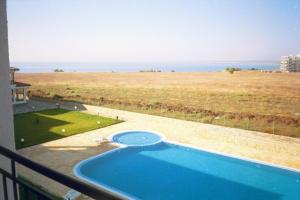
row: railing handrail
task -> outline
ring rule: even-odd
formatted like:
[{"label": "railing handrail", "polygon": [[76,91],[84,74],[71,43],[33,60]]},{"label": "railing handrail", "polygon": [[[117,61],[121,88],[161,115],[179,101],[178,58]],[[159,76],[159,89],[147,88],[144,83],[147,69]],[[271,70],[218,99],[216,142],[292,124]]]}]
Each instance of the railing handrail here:
[{"label": "railing handrail", "polygon": [[33,161],[18,154],[2,146],[0,146],[0,154],[26,167],[55,181],[73,189],[95,199],[124,199],[124,197],[122,197],[105,189],[96,187],[80,181],[72,177],[63,174],[57,171],[51,169],[45,166]]}]

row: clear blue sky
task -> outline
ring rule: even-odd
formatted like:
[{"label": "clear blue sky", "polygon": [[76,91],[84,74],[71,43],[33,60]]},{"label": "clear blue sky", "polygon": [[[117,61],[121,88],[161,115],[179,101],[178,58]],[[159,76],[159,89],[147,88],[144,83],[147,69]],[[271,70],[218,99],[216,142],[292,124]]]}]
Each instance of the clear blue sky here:
[{"label": "clear blue sky", "polygon": [[281,55],[294,54],[300,54],[300,0],[8,0],[8,17],[10,56],[11,61],[16,62],[147,62],[191,62],[245,60],[278,60]]}]

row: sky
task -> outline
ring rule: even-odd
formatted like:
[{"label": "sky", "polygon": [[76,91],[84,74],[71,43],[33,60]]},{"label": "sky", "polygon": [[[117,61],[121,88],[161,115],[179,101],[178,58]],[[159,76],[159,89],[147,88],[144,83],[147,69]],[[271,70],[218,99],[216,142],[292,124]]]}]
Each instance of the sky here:
[{"label": "sky", "polygon": [[7,0],[10,60],[14,62],[193,62],[220,61],[279,60],[281,55],[300,54],[300,0],[25,0]]}]

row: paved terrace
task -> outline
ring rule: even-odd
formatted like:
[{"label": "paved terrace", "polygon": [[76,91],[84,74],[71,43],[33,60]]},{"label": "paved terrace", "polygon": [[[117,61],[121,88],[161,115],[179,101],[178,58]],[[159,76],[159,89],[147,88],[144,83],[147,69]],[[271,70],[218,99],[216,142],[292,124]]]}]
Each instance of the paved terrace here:
[{"label": "paved terrace", "polygon": [[[169,140],[188,144],[206,149],[263,161],[284,166],[300,169],[300,139],[286,137],[232,128],[174,119],[124,111],[88,105],[77,105],[83,112],[115,118],[117,116],[125,122],[97,130],[92,131],[49,142],[20,150],[19,153],[49,167],[71,176],[74,176],[72,170],[74,165],[82,160],[117,147],[117,145],[108,143],[99,145],[95,140],[100,136],[108,136],[118,131],[137,129],[156,131],[161,133]],[[68,189],[50,181],[46,177],[37,176],[25,169],[19,169],[20,174],[34,182],[42,185],[48,190],[58,195],[64,195]],[[38,107],[42,106],[52,108],[56,104],[35,101],[30,103],[30,106],[35,105]],[[69,103],[62,103],[61,108],[74,109],[75,104]]]}]

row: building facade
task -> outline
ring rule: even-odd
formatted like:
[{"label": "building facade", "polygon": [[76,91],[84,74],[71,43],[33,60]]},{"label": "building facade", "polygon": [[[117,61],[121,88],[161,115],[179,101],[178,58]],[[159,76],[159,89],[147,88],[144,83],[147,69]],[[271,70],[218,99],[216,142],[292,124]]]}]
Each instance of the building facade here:
[{"label": "building facade", "polygon": [[30,85],[25,83],[17,82],[15,80],[15,72],[20,70],[18,68],[10,67],[10,83],[11,87],[12,99],[13,104],[19,104],[26,103],[28,99],[28,89]]},{"label": "building facade", "polygon": [[296,71],[299,72],[300,72],[300,55],[298,55],[297,57],[296,55],[295,61]]},{"label": "building facade", "polygon": [[[13,111],[12,107],[11,96],[10,98],[11,93],[9,81],[9,61],[8,44],[7,23],[6,0],[0,0],[0,105],[1,109],[0,114],[0,146],[8,148],[14,151],[15,149],[15,140],[13,120]],[[7,181],[8,194],[8,198],[5,198],[3,184],[4,186],[3,175],[0,179],[0,200],[14,200],[13,185],[11,181]],[[10,171],[12,166],[10,160],[0,155],[0,169],[7,170],[5,171]]]},{"label": "building facade", "polygon": [[281,58],[280,67],[280,71],[285,72],[300,72],[300,55],[296,55],[298,56],[282,56]]}]

